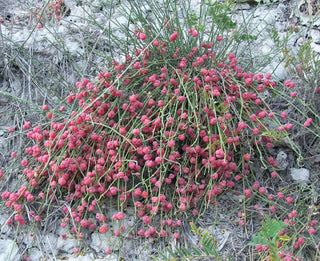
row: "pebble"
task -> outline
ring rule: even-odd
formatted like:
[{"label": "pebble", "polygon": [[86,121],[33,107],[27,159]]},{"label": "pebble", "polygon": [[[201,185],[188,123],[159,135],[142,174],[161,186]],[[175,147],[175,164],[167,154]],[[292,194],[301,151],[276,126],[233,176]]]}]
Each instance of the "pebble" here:
[{"label": "pebble", "polygon": [[293,180],[299,183],[304,183],[309,182],[310,172],[308,169],[304,168],[291,168],[290,170],[290,174]]},{"label": "pebble", "polygon": [[276,160],[278,164],[277,167],[278,168],[281,170],[285,170],[289,164],[288,160],[287,159],[288,156],[287,155],[284,151],[280,151],[277,155]]},{"label": "pebble", "polygon": [[19,249],[15,241],[10,239],[0,239],[0,260],[7,261],[13,261],[20,260]]}]

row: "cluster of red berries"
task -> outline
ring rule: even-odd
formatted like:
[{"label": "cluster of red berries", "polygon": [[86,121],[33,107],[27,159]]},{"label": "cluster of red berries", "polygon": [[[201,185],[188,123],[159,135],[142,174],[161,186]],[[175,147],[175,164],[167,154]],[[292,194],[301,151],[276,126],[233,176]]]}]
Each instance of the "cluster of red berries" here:
[{"label": "cluster of red berries", "polygon": [[62,12],[61,10],[63,5],[63,0],[54,0],[47,3],[49,4],[45,6],[44,11],[40,5],[36,5],[34,9],[31,14],[27,14],[29,18],[34,18],[39,22],[37,26],[38,29],[42,28],[46,21],[51,19],[55,19],[59,22],[61,18]]},{"label": "cluster of red berries", "polygon": [[[199,47],[193,46],[185,57],[175,45],[180,34],[174,30],[168,39],[154,40],[151,49],[145,48],[135,50],[135,57],[127,56],[127,61],[131,66],[115,62],[112,70],[100,73],[95,83],[85,78],[76,84],[77,89],[65,98],[68,104],[77,103],[78,109],[69,113],[64,121],[55,122],[66,107],[51,111],[47,105],[42,108],[51,122],[47,128],[32,127],[30,121],[24,124],[23,129],[28,130],[27,137],[35,143],[24,151],[26,156],[21,162],[27,183],[16,192],[5,191],[1,196],[7,206],[16,212],[15,220],[20,225],[24,225],[26,214],[23,205],[38,202],[69,202],[71,209],[63,208],[64,216],[60,226],[68,227],[82,239],[82,229],[91,229],[105,234],[110,228],[107,220],[122,221],[126,215],[122,212],[129,204],[135,207],[143,228],[136,233],[140,236],[149,237],[166,236],[169,230],[181,226],[181,220],[170,218],[178,211],[183,212],[193,208],[193,215],[199,214],[197,207],[203,200],[217,205],[216,198],[224,191],[232,188],[244,175],[249,176],[251,154],[241,149],[243,144],[250,145],[252,150],[258,146],[272,147],[272,138],[262,135],[265,129],[264,120],[272,119],[274,115],[265,104],[260,94],[276,86],[269,75],[243,72],[232,52],[227,58],[227,62],[217,61],[212,42],[202,42]],[[111,213],[101,207],[107,199],[117,198],[122,210],[117,213]],[[143,42],[149,37],[144,31],[135,30],[136,37]],[[40,221],[40,217],[48,204],[41,204],[34,221]],[[277,162],[271,156],[267,160],[271,169],[277,167]],[[265,189],[256,183],[252,188],[265,195]],[[191,28],[188,32],[193,39],[199,35],[197,31]],[[120,229],[113,228],[117,237],[126,229],[122,225]],[[161,226],[157,226],[155,218],[162,214]],[[252,189],[246,189],[245,196],[251,197]],[[288,131],[293,126],[286,123],[283,128]],[[286,86],[293,88],[295,83],[285,82]],[[275,179],[278,174],[274,171],[270,175]],[[288,205],[292,203],[293,198],[287,198]],[[179,233],[175,232],[174,237],[179,239]],[[221,35],[216,41],[223,41]]]}]

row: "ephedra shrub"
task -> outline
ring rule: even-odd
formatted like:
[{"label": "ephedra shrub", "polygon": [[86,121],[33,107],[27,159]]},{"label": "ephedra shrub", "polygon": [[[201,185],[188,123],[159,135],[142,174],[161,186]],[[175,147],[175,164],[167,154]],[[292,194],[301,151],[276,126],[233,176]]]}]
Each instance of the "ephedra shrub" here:
[{"label": "ephedra shrub", "polygon": [[[218,196],[227,190],[231,190],[246,176],[252,175],[250,159],[254,157],[261,159],[261,164],[272,172],[277,165],[275,159],[261,152],[273,146],[274,137],[267,136],[269,126],[279,126],[279,133],[292,129],[292,124],[279,119],[271,109],[266,100],[277,86],[270,74],[255,74],[243,71],[234,54],[218,55],[215,49],[224,44],[223,36],[219,36],[212,42],[200,42],[200,32],[193,28],[182,31],[164,21],[168,36],[148,40],[148,32],[137,28],[134,33],[138,42],[148,44],[129,55],[124,63],[114,62],[109,71],[101,72],[94,80],[85,78],[76,83],[77,90],[68,95],[66,101],[74,111],[68,111],[69,106],[56,109],[42,107],[50,123],[45,126],[35,126],[28,121],[23,126],[33,144],[26,149],[21,160],[23,177],[17,190],[3,192],[1,196],[6,206],[13,211],[13,217],[6,224],[22,226],[26,223],[44,221],[55,205],[60,207],[61,227],[67,227],[81,240],[88,231],[103,233],[112,230],[117,237],[126,230],[126,226],[112,227],[111,221],[122,221],[128,214],[125,210],[128,206],[135,208],[134,216],[138,219],[135,235],[142,237],[166,237],[170,232],[178,240],[182,218],[188,213],[195,215],[201,214],[209,204],[218,205]],[[184,41],[195,43],[189,50],[180,52],[180,46],[184,46]],[[294,83],[287,81],[286,86],[293,89]]]}]

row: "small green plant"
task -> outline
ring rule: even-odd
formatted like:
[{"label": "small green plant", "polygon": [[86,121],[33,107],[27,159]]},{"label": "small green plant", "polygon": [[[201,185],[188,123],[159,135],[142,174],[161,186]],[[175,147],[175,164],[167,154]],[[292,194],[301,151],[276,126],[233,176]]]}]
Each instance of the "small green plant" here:
[{"label": "small green plant", "polygon": [[227,1],[223,3],[216,1],[210,1],[206,0],[206,5],[208,5],[208,13],[211,17],[216,28],[217,28],[222,31],[230,30],[235,28],[237,24],[231,19],[229,14],[232,9],[234,5],[231,1]]},{"label": "small green plant", "polygon": [[280,236],[280,234],[283,230],[284,228],[288,226],[288,224],[286,224],[282,221],[276,220],[277,219],[272,219],[267,215],[266,214],[265,221],[261,221],[262,227],[257,236],[253,236],[251,245],[254,245],[258,251],[265,251],[269,252],[269,257],[271,261],[279,261],[281,260],[279,256],[279,247],[278,243],[282,240],[286,240],[288,239],[284,236]]},{"label": "small green plant", "polygon": [[[199,238],[200,242],[199,243],[199,247],[193,246],[189,250],[185,247],[180,248],[176,247],[175,250],[176,254],[169,248],[166,249],[171,258],[167,258],[162,252],[158,252],[161,257],[165,260],[169,260],[173,261],[180,260],[202,260],[205,258],[210,258],[219,261],[225,260],[220,256],[216,240],[215,240],[213,235],[203,228],[199,227],[197,228],[193,222],[190,222],[191,232],[195,234]],[[153,256],[154,259],[159,260],[159,259]]]}]

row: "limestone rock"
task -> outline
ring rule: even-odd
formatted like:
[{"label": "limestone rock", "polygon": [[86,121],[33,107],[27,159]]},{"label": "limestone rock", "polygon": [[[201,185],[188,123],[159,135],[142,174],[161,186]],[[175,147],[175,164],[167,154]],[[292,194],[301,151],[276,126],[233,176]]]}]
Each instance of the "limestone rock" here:
[{"label": "limestone rock", "polygon": [[308,169],[302,168],[291,168],[290,170],[290,174],[293,180],[299,183],[309,182],[310,172]]},{"label": "limestone rock", "polygon": [[14,240],[8,239],[1,239],[0,242],[0,260],[12,261],[19,260],[20,260],[18,252],[19,249],[17,245]]},{"label": "limestone rock", "polygon": [[288,157],[286,153],[284,151],[280,151],[277,155],[276,160],[278,164],[277,167],[282,170],[285,170],[287,167],[289,163],[288,162],[287,157]]}]

